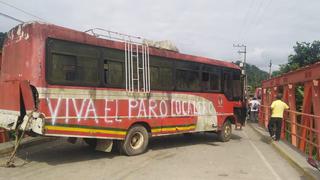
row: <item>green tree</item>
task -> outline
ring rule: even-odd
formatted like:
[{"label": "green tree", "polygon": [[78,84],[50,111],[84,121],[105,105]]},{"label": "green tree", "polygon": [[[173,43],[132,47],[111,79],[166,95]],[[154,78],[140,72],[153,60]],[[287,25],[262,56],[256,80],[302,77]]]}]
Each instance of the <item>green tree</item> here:
[{"label": "green tree", "polygon": [[[246,64],[246,72],[248,76],[247,77],[248,81],[248,85],[252,88],[253,92],[257,87],[261,87],[261,83],[262,81],[267,79],[268,77],[268,73],[264,71],[259,69],[259,68],[254,65],[248,64]],[[239,65],[240,63],[240,61],[236,61],[235,64]]]},{"label": "green tree", "polygon": [[[288,72],[291,71],[295,70],[304,66],[310,65],[320,61],[320,41],[315,40],[311,43],[303,42],[296,42],[296,44],[293,48],[294,50],[294,54],[289,55],[288,58],[288,63],[281,65],[279,70],[272,73],[272,76],[278,76]],[[303,86],[297,86],[295,90],[296,102],[297,109],[301,110],[302,106],[303,96]]]},{"label": "green tree", "polygon": [[274,77],[278,76],[282,74],[280,70],[275,70],[277,71],[273,71],[271,75],[273,77]]},{"label": "green tree", "polygon": [[5,37],[6,37],[6,33],[0,32],[0,51],[2,49]]},{"label": "green tree", "polygon": [[[280,74],[287,73],[287,72],[292,71],[304,66],[316,63],[316,62],[320,61],[320,41],[313,41],[312,43],[302,42],[296,42],[296,44],[293,48],[294,50],[294,54],[289,55],[288,58],[288,63],[286,64],[280,65]],[[275,73],[276,75],[280,75],[276,73]]]}]

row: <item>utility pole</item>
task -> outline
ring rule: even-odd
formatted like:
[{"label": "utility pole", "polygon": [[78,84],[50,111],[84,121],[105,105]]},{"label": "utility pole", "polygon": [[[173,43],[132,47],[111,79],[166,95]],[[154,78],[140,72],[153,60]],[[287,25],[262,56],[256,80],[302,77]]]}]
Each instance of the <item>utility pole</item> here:
[{"label": "utility pole", "polygon": [[271,79],[271,70],[272,64],[272,60],[270,60],[269,67],[269,79]]},{"label": "utility pole", "polygon": [[243,49],[238,51],[239,54],[243,54],[244,56],[242,60],[242,73],[244,77],[244,80],[243,93],[244,91],[243,96],[243,100],[245,100],[245,98],[247,95],[247,82],[246,67],[246,55],[247,51],[246,50],[247,46],[242,44],[241,45],[239,44],[235,45],[234,43],[233,46],[234,47]]}]

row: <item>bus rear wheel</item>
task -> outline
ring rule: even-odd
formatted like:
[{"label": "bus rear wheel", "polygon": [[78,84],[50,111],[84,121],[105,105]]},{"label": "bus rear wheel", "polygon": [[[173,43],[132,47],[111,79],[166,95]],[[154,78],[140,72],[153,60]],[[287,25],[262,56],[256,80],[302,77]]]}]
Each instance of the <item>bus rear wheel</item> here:
[{"label": "bus rear wheel", "polygon": [[145,152],[147,148],[149,139],[149,136],[147,131],[145,127],[141,125],[136,125],[129,129],[129,130],[124,141],[122,141],[120,147],[122,152],[127,155],[130,156],[132,156],[140,154]]},{"label": "bus rear wheel", "polygon": [[218,133],[219,140],[223,142],[226,142],[230,140],[232,133],[232,129],[231,122],[227,120],[223,125],[221,130]]}]

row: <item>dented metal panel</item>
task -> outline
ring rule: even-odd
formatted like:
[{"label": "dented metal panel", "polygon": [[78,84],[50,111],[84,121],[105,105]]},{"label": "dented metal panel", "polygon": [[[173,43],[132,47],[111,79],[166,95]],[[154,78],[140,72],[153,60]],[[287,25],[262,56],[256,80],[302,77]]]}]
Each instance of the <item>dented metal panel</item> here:
[{"label": "dented metal panel", "polygon": [[0,85],[0,93],[1,91],[0,100],[0,127],[2,127],[6,129],[14,129],[16,125],[18,119],[20,115],[20,86],[19,81],[12,81],[10,82],[1,82]]},{"label": "dented metal panel", "polygon": [[23,102],[26,113],[28,113],[35,109],[35,104],[32,92],[30,85],[27,81],[21,81],[20,84],[21,93],[23,100]]}]

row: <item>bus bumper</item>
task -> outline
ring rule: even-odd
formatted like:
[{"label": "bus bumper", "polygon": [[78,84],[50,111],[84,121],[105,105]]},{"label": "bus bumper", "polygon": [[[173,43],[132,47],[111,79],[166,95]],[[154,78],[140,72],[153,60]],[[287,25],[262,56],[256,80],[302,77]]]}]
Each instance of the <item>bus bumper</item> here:
[{"label": "bus bumper", "polygon": [[43,134],[44,120],[44,115],[36,111],[34,99],[32,91],[30,85],[28,81],[16,81],[8,81],[0,83],[0,127],[1,127],[7,130],[16,130],[16,129],[28,131],[32,131],[39,134]]},{"label": "bus bumper", "polygon": [[20,114],[20,112],[18,111],[6,110],[0,109],[0,127],[5,129],[8,130],[14,130],[16,128]]}]

